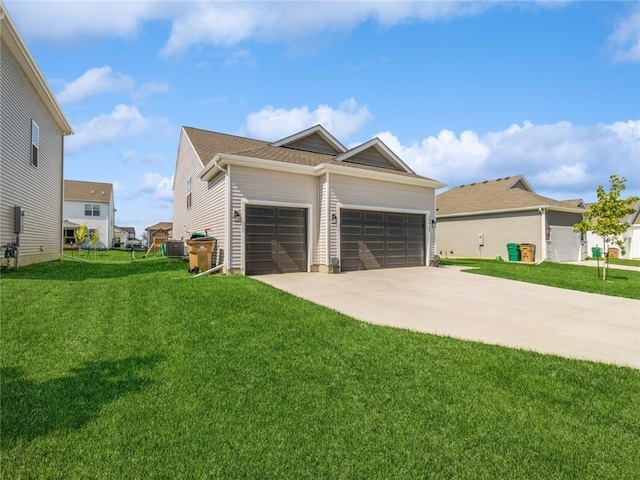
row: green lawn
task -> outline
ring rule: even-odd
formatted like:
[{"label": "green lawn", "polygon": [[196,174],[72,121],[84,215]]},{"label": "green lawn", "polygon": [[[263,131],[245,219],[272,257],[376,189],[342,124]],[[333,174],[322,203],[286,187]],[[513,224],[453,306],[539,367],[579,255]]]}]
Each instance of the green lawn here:
[{"label": "green lawn", "polygon": [[349,478],[376,479],[430,478],[517,479],[640,479],[640,370],[556,357],[370,325],[291,296],[251,278],[216,276],[190,277],[183,261],[160,258],[115,263],[55,262],[3,273],[0,279],[1,309],[1,478],[92,479],[210,478],[287,479]]},{"label": "green lawn", "polygon": [[525,282],[601,294],[636,299],[640,299],[640,271],[634,271],[609,268],[607,272],[607,280],[605,281],[598,277],[598,268],[579,265],[545,262],[538,265],[532,264],[480,259],[441,259],[441,264],[473,267],[467,272]]}]

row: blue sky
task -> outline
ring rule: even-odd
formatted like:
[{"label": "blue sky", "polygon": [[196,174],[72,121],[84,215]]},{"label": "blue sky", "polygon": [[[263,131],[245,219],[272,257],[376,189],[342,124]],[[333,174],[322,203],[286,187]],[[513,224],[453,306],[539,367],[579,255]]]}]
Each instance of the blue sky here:
[{"label": "blue sky", "polygon": [[179,2],[8,1],[4,3],[76,132],[66,139],[65,175],[67,179],[114,183],[118,225],[135,227],[139,237],[145,226],[172,219],[171,187],[180,130],[182,125],[275,141],[320,122],[344,144],[351,147],[378,136],[416,172],[453,186],[523,173],[538,193],[560,199],[595,200],[595,189],[614,173],[627,177],[626,195],[640,194],[640,4],[636,2],[336,2],[229,2]]}]

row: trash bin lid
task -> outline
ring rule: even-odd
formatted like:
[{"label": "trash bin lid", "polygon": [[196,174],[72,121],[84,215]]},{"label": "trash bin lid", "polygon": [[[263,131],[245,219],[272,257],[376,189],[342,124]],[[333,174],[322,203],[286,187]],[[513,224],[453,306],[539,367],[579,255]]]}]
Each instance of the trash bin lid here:
[{"label": "trash bin lid", "polygon": [[217,240],[213,237],[209,236],[200,236],[202,237],[198,237],[192,238],[191,237],[190,242],[199,242],[208,241],[208,242],[212,241],[216,241]]}]

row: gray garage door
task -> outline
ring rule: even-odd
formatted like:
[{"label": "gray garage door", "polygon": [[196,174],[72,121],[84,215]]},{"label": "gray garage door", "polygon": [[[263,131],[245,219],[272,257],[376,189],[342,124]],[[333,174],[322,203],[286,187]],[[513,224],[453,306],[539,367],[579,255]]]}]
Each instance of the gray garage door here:
[{"label": "gray garage door", "polygon": [[249,275],[280,273],[303,272],[307,270],[307,213],[307,209],[259,206],[248,206],[245,210],[245,273]]},{"label": "gray garage door", "polygon": [[380,212],[359,210],[341,210],[340,244],[341,252],[341,270],[346,271],[425,265],[425,215]]}]

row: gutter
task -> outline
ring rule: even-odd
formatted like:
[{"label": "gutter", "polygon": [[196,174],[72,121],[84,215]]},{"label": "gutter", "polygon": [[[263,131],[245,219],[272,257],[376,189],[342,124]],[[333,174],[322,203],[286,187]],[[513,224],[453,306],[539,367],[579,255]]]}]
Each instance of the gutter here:
[{"label": "gutter", "polygon": [[439,214],[438,219],[452,218],[476,215],[484,215],[504,213],[522,212],[531,211],[539,211],[542,209],[570,213],[578,213],[583,214],[585,210],[576,208],[555,206],[543,205],[536,205],[538,206],[533,206],[514,208],[493,210],[473,211],[450,214]]},{"label": "gutter", "polygon": [[413,185],[437,189],[445,186],[445,184],[431,179],[406,176],[351,167],[324,163],[316,166],[304,165],[237,155],[223,154],[216,154],[211,160],[209,164],[202,169],[198,175],[201,180],[208,181],[214,178],[217,174],[213,169],[230,165],[234,165],[308,175],[319,176],[329,172],[349,176],[372,179],[395,183]]}]

